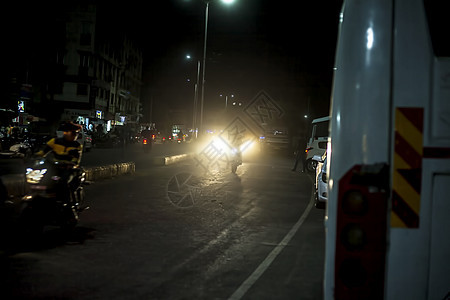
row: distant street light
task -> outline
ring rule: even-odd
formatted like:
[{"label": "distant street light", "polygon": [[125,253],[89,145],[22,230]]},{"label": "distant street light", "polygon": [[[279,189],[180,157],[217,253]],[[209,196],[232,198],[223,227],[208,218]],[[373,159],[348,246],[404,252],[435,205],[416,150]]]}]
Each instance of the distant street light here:
[{"label": "distant street light", "polygon": [[[230,94],[232,95],[225,95],[225,109],[227,109],[228,105],[228,97],[233,98],[234,98],[234,94]],[[223,97],[223,94],[218,95],[221,97]],[[233,102],[233,105],[235,105],[234,103],[236,102]]]},{"label": "distant street light", "polygon": [[[205,0],[206,5],[205,10],[205,21],[204,38],[203,57],[202,78],[202,93],[201,97],[200,118],[200,123],[199,130],[202,134],[203,128],[203,115],[204,105],[205,83],[205,79],[206,63],[206,59],[207,37],[207,29],[208,23],[209,7],[209,3],[213,0]],[[223,3],[228,4],[232,4],[235,0],[221,0]]]}]

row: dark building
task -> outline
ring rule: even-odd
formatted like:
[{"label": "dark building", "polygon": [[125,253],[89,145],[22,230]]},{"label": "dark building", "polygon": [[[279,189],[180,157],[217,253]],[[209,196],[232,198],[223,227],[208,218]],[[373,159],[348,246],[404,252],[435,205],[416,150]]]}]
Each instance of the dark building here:
[{"label": "dark building", "polygon": [[34,4],[15,10],[17,14],[8,19],[12,24],[20,18],[20,24],[12,26],[7,37],[9,46],[7,54],[8,61],[4,74],[4,80],[7,84],[6,88],[2,89],[3,107],[17,111],[17,105],[22,102],[24,109],[20,114],[20,123],[24,124],[33,119],[43,118],[55,124],[61,120],[77,121],[84,124],[99,123],[106,125],[105,129],[115,125],[136,124],[140,121],[143,52],[138,45],[127,36],[126,28],[111,8],[91,1],[72,1],[58,6],[45,7]]}]

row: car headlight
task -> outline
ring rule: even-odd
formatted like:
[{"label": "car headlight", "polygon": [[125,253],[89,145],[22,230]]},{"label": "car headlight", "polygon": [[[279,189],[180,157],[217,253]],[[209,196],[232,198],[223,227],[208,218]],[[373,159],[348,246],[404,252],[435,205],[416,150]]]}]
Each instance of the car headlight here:
[{"label": "car headlight", "polygon": [[44,175],[47,171],[47,169],[36,169],[36,170],[29,168],[27,168],[26,173],[26,177],[27,183],[34,184],[39,183]]}]

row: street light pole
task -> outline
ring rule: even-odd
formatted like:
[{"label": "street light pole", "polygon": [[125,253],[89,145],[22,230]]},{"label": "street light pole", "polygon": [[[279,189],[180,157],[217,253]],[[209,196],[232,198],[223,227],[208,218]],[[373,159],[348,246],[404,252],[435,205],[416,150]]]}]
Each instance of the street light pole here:
[{"label": "street light pole", "polygon": [[[204,35],[203,56],[202,77],[202,93],[201,97],[200,118],[200,123],[199,130],[202,134],[204,129],[203,126],[203,115],[204,107],[205,85],[205,80],[206,62],[206,58],[207,36],[208,17],[209,11],[209,3],[213,0],[205,0],[206,5],[205,12],[205,26]],[[234,0],[221,0],[225,3],[230,4],[234,2]]]},{"label": "street light pole", "polygon": [[200,60],[198,60],[197,63],[197,75],[195,87],[194,92],[194,96],[193,115],[193,129],[195,133],[195,138],[197,138],[197,132],[198,134],[197,125],[197,114],[198,96],[198,91],[200,72]]},{"label": "street light pole", "polygon": [[[227,110],[228,104],[228,100],[229,96],[231,97],[229,98],[234,98],[234,94],[232,94],[230,95],[225,95],[225,110]],[[218,96],[222,98],[223,96],[223,94],[221,94]],[[235,105],[234,103],[233,105]]]},{"label": "street light pole", "polygon": [[207,35],[208,16],[209,8],[209,0],[206,1],[205,16],[205,23],[204,40],[203,57],[202,78],[202,93],[201,97],[200,118],[200,124],[199,129],[201,135],[203,132],[203,114],[204,104],[205,84],[205,80],[206,60],[206,55]]}]

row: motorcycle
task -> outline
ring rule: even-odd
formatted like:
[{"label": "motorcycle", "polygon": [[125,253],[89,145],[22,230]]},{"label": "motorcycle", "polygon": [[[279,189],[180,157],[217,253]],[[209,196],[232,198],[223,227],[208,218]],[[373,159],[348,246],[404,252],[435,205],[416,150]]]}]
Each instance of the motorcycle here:
[{"label": "motorcycle", "polygon": [[45,225],[58,226],[67,231],[71,230],[77,225],[80,213],[89,207],[85,206],[84,186],[88,184],[85,180],[85,173],[81,168],[77,168],[65,163],[57,162],[50,154],[43,157],[37,158],[26,170],[25,175],[28,193],[22,199],[22,206],[19,219],[21,227],[25,234],[29,234],[33,236],[37,236],[42,233]]},{"label": "motorcycle", "polygon": [[142,140],[142,142],[144,153],[147,153],[151,151],[152,146],[152,142],[153,142],[151,138],[143,137]]},{"label": "motorcycle", "polygon": [[13,139],[5,140],[3,143],[7,150],[0,151],[0,155],[5,158],[21,158],[28,159],[32,154],[32,147],[31,143],[28,138],[23,138],[19,139]]},{"label": "motorcycle", "polygon": [[231,171],[234,175],[236,173],[237,169],[238,166],[242,164],[242,160],[241,153],[238,149],[234,148],[232,149],[231,150],[230,161],[231,167]]}]

